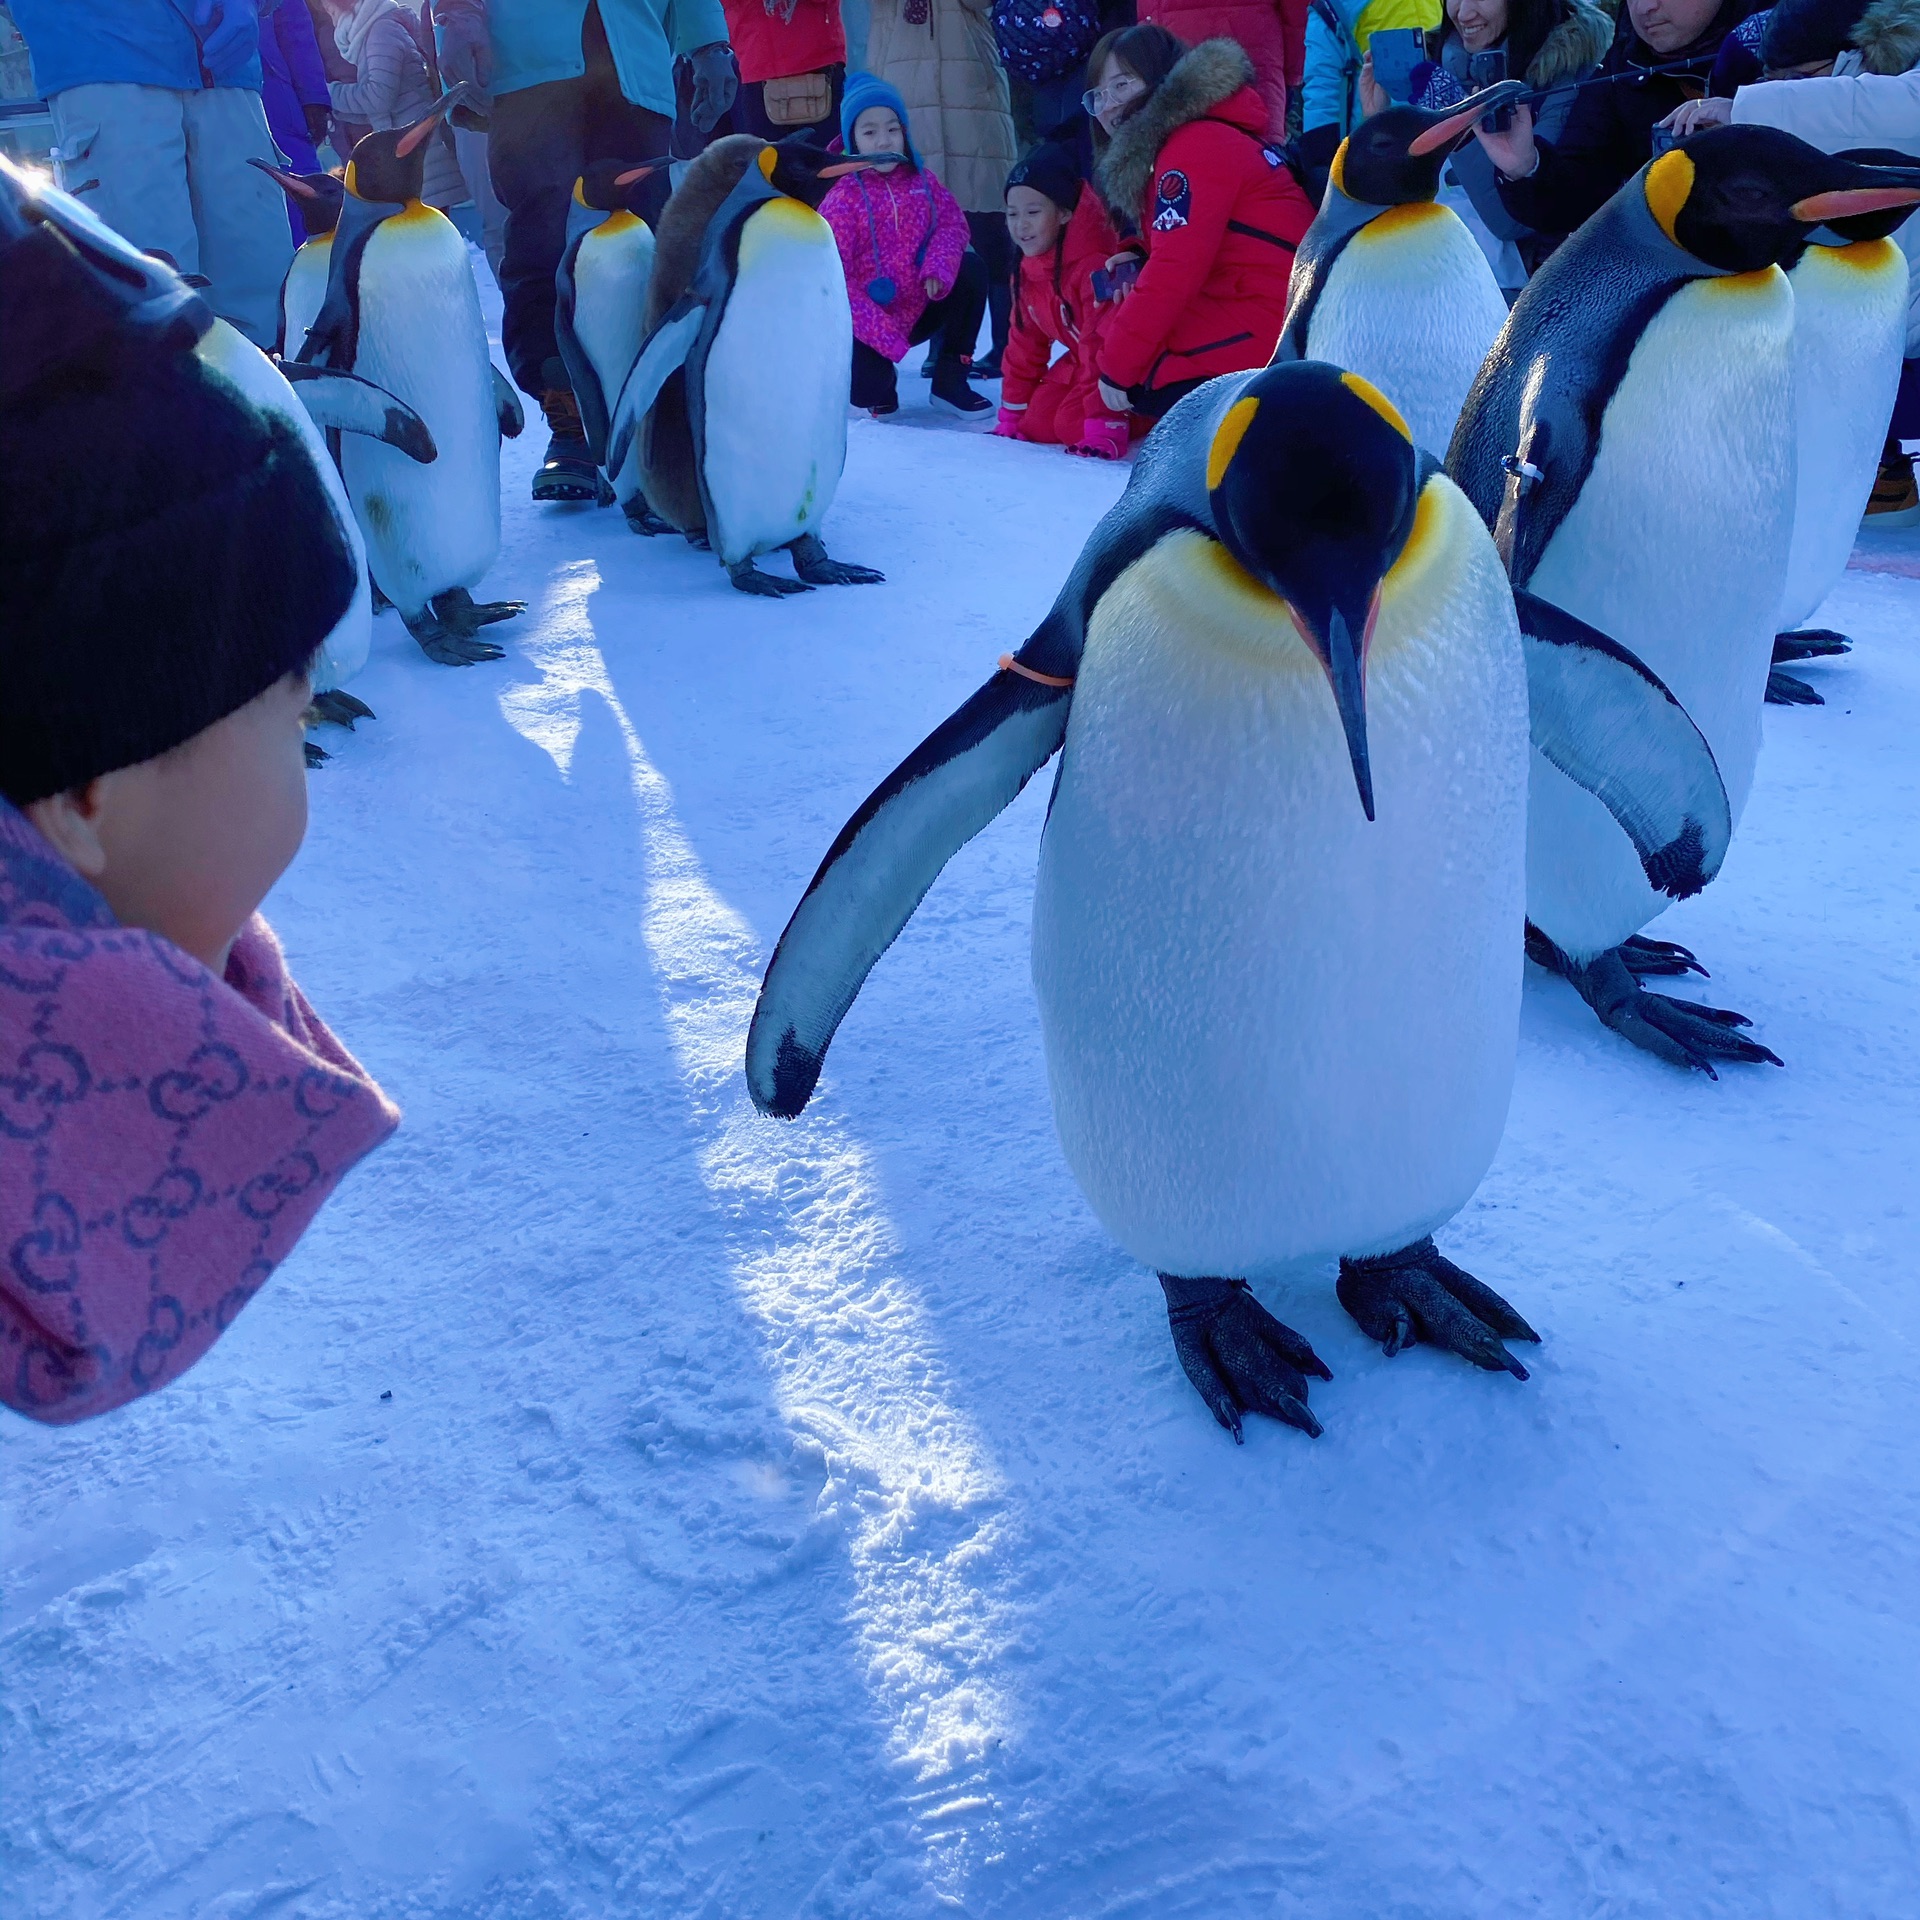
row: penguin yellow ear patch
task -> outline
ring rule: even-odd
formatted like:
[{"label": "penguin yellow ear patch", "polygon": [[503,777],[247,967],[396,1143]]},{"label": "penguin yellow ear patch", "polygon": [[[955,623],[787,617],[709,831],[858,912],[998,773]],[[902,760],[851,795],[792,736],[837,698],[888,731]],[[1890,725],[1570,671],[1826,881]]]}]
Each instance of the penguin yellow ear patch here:
[{"label": "penguin yellow ear patch", "polygon": [[1228,409],[1215,433],[1208,455],[1206,477],[1209,493],[1218,488],[1259,407],[1258,397],[1244,397]]},{"label": "penguin yellow ear patch", "polygon": [[1343,385],[1372,409],[1410,443],[1412,438],[1410,430],[1401,414],[1380,390],[1362,377],[1350,372],[1343,372],[1340,377]]},{"label": "penguin yellow ear patch", "polygon": [[757,157],[757,164],[764,177],[771,183],[778,156],[773,146],[764,146]]},{"label": "penguin yellow ear patch", "polygon": [[1348,150],[1349,141],[1344,137],[1340,143],[1330,167],[1330,179],[1333,185],[1344,194],[1344,163]]},{"label": "penguin yellow ear patch", "polygon": [[1675,228],[1678,216],[1690,194],[1695,176],[1694,163],[1684,151],[1674,147],[1650,163],[1644,176],[1643,189],[1648,208],[1665,234],[1676,245],[1680,245]]}]

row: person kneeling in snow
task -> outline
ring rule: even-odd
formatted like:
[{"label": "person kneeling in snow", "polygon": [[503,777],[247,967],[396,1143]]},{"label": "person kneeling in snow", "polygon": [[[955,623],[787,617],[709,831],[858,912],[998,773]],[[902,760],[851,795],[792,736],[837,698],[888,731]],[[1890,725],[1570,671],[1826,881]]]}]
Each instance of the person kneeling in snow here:
[{"label": "person kneeling in snow", "polygon": [[[1084,190],[1070,150],[1059,142],[1043,142],[1022,159],[1009,174],[1006,196],[1009,229],[1022,257],[1004,366],[1002,398],[995,434],[1037,443],[1060,445],[1076,455],[1120,459],[1129,445],[1128,421],[1102,403],[1094,357],[1099,315],[1095,278],[1121,244],[1097,194]],[[1067,350],[1049,362],[1055,344]]]},{"label": "person kneeling in snow", "polygon": [[936,402],[967,415],[984,411],[992,404],[968,385],[967,371],[987,301],[986,273],[978,255],[969,249],[966,217],[944,185],[920,162],[898,91],[869,74],[857,74],[847,81],[841,116],[844,145],[851,154],[906,156],[836,180],[818,209],[833,230],[846,275],[853,319],[851,402],[881,418],[898,410],[896,366],[912,345],[941,334],[943,345],[931,386]]},{"label": "person kneeling in snow", "polygon": [[85,258],[8,175],[0,178],[0,600],[0,1290],[0,1402],[50,1424],[91,1417],[168,1383],[206,1351],[284,1257],[345,1171],[392,1132],[399,1115],[302,997],[257,906],[297,850],[307,821],[302,721],[312,657],[355,593],[354,561],[303,442],[204,367],[191,346],[212,315],[156,268],[144,302]]}]

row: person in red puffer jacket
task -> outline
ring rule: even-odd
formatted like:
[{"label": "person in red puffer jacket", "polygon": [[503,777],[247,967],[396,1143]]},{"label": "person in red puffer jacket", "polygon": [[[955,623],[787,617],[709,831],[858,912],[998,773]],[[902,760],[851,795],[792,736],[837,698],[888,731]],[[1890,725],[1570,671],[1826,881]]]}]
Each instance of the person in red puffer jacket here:
[{"label": "person in red puffer jacket", "polygon": [[1144,256],[1137,280],[1101,329],[1097,361],[1104,401],[1155,419],[1209,377],[1265,366],[1282,329],[1295,250],[1313,219],[1313,206],[1264,134],[1266,111],[1245,52],[1233,41],[1214,39],[1190,50],[1159,25],[1138,25],[1102,39],[1088,65],[1095,85],[1087,98],[1098,125],[1096,181],[1118,228],[1138,232],[1134,247]]},{"label": "person in red puffer jacket", "polygon": [[741,84],[735,110],[736,130],[771,140],[806,134],[823,147],[837,134],[848,49],[838,0],[723,0],[730,41],[739,64]]},{"label": "person in red puffer jacket", "polygon": [[1254,68],[1254,84],[1267,105],[1265,133],[1276,145],[1284,142],[1289,91],[1298,89],[1303,79],[1308,0],[1139,0],[1138,19],[1163,26],[1191,47],[1212,38],[1231,38],[1246,52]]},{"label": "person in red puffer jacket", "polygon": [[[1101,403],[1094,357],[1100,318],[1094,276],[1119,249],[1119,240],[1097,194],[1084,188],[1071,149],[1058,142],[1041,142],[1011,171],[1007,189],[1008,223],[1022,259],[1016,284],[996,435],[1058,446],[1084,456],[1117,459],[1128,449],[1128,418]],[[1067,350],[1053,359],[1056,344]]]}]

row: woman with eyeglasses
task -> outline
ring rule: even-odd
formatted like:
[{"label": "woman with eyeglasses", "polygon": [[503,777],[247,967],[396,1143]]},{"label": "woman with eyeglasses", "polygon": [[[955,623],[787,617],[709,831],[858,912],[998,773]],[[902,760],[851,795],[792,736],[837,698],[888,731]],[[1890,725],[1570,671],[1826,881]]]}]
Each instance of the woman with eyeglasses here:
[{"label": "woman with eyeglasses", "polygon": [[1139,274],[1104,327],[1098,359],[1101,397],[1112,411],[1158,418],[1207,378],[1266,365],[1282,328],[1295,249],[1313,219],[1313,208],[1266,135],[1267,111],[1246,52],[1233,40],[1212,39],[1190,49],[1162,26],[1142,23],[1105,36],[1093,49],[1084,104],[1095,125],[1096,182],[1122,233],[1130,233]]}]

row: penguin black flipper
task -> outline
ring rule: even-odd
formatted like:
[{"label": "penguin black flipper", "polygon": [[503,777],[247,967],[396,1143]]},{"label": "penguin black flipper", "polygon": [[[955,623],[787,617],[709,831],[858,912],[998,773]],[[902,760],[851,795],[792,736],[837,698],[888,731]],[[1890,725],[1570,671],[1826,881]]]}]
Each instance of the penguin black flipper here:
[{"label": "penguin black flipper", "polygon": [[517,438],[524,429],[525,421],[524,409],[516,389],[497,368],[489,365],[499,433],[503,439]]},{"label": "penguin black flipper", "polygon": [[308,415],[323,430],[358,433],[390,445],[422,465],[437,459],[437,448],[425,421],[410,407],[378,384],[339,369],[283,360],[278,367],[301,400]]},{"label": "penguin black flipper", "polygon": [[598,374],[579,340],[573,326],[575,261],[582,243],[590,229],[585,229],[571,238],[556,272],[556,294],[554,320],[556,343],[578,406],[590,456],[604,467],[609,427],[609,399],[602,391]]},{"label": "penguin black flipper", "polygon": [[1553,765],[1604,804],[1631,840],[1653,887],[1677,901],[1698,892],[1718,873],[1732,835],[1731,808],[1710,746],[1671,692],[1635,655],[1584,622],[1521,588],[1514,593],[1528,677],[1532,745]]},{"label": "penguin black flipper", "polygon": [[707,303],[685,295],[659,322],[641,350],[616,402],[606,450],[605,471],[617,474],[623,466],[634,434],[652,407],[667,379],[684,365],[707,320]]},{"label": "penguin black flipper", "polygon": [[380,223],[405,211],[404,203],[368,200],[347,193],[329,254],[328,282],[322,304],[294,361],[351,370],[357,357],[359,326],[359,278],[366,247]]}]

